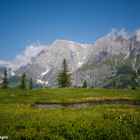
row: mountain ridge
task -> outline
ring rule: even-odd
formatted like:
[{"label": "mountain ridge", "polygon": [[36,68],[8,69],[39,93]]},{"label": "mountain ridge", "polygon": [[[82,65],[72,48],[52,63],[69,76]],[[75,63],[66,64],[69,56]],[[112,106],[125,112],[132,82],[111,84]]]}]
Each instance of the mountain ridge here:
[{"label": "mountain ridge", "polygon": [[[60,69],[62,60],[65,58],[68,60],[70,72],[72,73],[72,78],[73,86],[81,86],[84,80],[88,81],[88,86],[103,86],[105,78],[112,75],[121,65],[130,65],[132,69],[135,67],[139,67],[138,63],[140,62],[140,45],[139,34],[128,35],[127,33],[123,31],[113,30],[112,32],[101,38],[92,44],[81,44],[77,42],[64,40],[59,39],[55,41],[50,45],[41,45],[40,48],[33,48],[33,46],[29,47],[29,53],[25,51],[24,55],[19,55],[19,57],[12,62],[5,63],[1,61],[0,66],[8,68],[8,72],[10,76],[18,75],[19,76],[24,72],[26,72],[27,76],[32,77],[38,83],[52,87],[57,87],[57,74]],[[27,64],[25,63],[16,69],[13,70],[12,67],[20,60],[20,56],[22,56],[21,58],[27,57],[29,59]],[[36,50],[30,57],[27,55],[30,55],[32,49]],[[2,74],[0,74],[0,77],[2,77]]]}]

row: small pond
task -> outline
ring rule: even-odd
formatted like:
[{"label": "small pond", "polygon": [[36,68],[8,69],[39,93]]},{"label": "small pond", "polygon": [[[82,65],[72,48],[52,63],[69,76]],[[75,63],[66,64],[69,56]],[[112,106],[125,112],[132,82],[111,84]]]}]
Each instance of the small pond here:
[{"label": "small pond", "polygon": [[49,108],[48,109],[63,108],[81,108],[90,106],[105,105],[111,105],[115,104],[124,105],[133,105],[140,106],[140,101],[128,101],[124,100],[124,101],[122,100],[118,101],[114,100],[116,101],[95,101],[91,102],[75,103],[60,103],[62,104],[56,103],[36,103],[34,104],[34,108],[40,109],[44,109],[47,108],[45,109]]}]

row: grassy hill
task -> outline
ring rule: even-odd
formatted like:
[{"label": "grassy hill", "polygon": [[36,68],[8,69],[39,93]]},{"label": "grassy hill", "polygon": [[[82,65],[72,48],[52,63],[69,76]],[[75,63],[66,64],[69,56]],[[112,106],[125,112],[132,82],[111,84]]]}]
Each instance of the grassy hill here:
[{"label": "grassy hill", "polygon": [[33,140],[45,140],[47,139],[52,140],[59,139],[57,140],[66,139],[79,139],[86,140],[90,139],[105,140],[110,140],[127,139],[129,140],[134,139],[138,140],[140,136],[140,106],[118,105],[113,105],[93,106],[81,108],[70,108],[48,109],[37,109],[32,106],[37,102],[44,103],[73,103],[110,100],[140,100],[140,91],[136,90],[118,90],[96,89],[80,89],[51,89],[25,90],[0,90],[0,136],[8,136],[9,139],[16,140],[24,139]]}]

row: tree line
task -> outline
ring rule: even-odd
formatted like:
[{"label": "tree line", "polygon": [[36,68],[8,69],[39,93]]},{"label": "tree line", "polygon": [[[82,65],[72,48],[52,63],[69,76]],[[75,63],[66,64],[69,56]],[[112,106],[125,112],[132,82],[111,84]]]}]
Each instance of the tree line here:
[{"label": "tree line", "polygon": [[[70,72],[68,66],[68,61],[64,58],[61,65],[61,70],[59,70],[57,78],[58,84],[59,87],[62,88],[71,87],[72,85],[71,73]],[[4,72],[1,85],[1,89],[7,89],[9,84],[8,80],[8,76],[6,68],[5,67]],[[27,77],[25,73],[25,71],[21,76],[19,84],[19,89],[27,89],[26,81]],[[28,89],[31,89],[29,90],[33,89],[33,80],[31,77],[29,81],[29,85]],[[87,88],[87,83],[88,82],[84,81],[83,86],[83,88]]]},{"label": "tree line", "polygon": [[[4,72],[1,85],[1,89],[8,89],[9,88],[8,85],[9,85],[8,76],[6,68],[5,67]],[[21,77],[19,85],[19,89],[26,89],[27,88],[26,81],[26,75],[24,72]],[[30,91],[33,87],[33,81],[31,77],[29,81],[29,85],[28,89],[30,89]]]}]

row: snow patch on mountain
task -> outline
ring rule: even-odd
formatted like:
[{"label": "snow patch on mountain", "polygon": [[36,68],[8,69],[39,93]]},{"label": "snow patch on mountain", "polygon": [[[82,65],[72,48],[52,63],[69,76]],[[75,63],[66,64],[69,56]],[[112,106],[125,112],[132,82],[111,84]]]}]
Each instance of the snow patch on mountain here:
[{"label": "snow patch on mountain", "polygon": [[48,85],[48,81],[42,81],[41,79],[37,79],[36,81],[38,84],[42,84],[44,86]]},{"label": "snow patch on mountain", "polygon": [[[86,77],[90,81],[91,79],[98,81],[97,78],[101,76],[99,75],[100,72],[103,78],[104,74],[103,72],[107,72],[109,73],[108,69],[109,65],[105,64],[104,65],[100,62],[104,60],[105,60],[109,57],[111,57],[112,58],[108,61],[111,61],[112,65],[114,65],[115,58],[113,57],[122,56],[121,61],[120,62],[124,63],[130,55],[129,50],[129,46],[127,49],[126,45],[122,46],[122,41],[126,39],[127,41],[129,38],[129,36],[125,30],[118,31],[117,29],[113,29],[112,32],[101,38],[92,44],[81,44],[77,42],[64,40],[57,40],[52,43],[53,44],[47,45],[42,45],[40,44],[36,45],[32,44],[27,46],[25,51],[22,53],[16,56],[16,58],[12,61],[4,61],[0,60],[0,66],[4,66],[11,69],[11,75],[16,75],[14,74],[20,75],[24,72],[25,72],[32,77],[39,83],[43,85],[45,85],[49,83],[49,86],[54,86],[50,84],[55,84],[56,80],[56,77],[60,68],[61,68],[61,64],[64,58],[68,59],[69,69],[73,73],[75,73],[78,69],[80,75],[76,74],[77,79],[85,78]],[[85,68],[82,75],[80,72],[83,66],[91,65],[96,64],[101,64],[101,68],[99,69],[98,70],[98,65],[93,69],[95,70],[89,70],[87,69],[88,74],[85,74]],[[140,29],[136,31],[136,40],[140,42]],[[96,79],[90,78],[94,75],[95,75]],[[99,71],[100,69],[104,69],[103,71]],[[137,47],[139,44],[139,42],[135,42],[138,44]],[[94,74],[92,74],[93,71]]]},{"label": "snow patch on mountain", "polygon": [[46,71],[44,71],[41,75],[42,77],[47,74],[50,70],[51,69],[46,69]]},{"label": "snow patch on mountain", "polygon": [[16,75],[14,71],[12,69],[10,75],[13,76],[15,76]]},{"label": "snow patch on mountain", "polygon": [[78,62],[78,66],[76,67],[80,68],[84,63],[82,62]]}]

